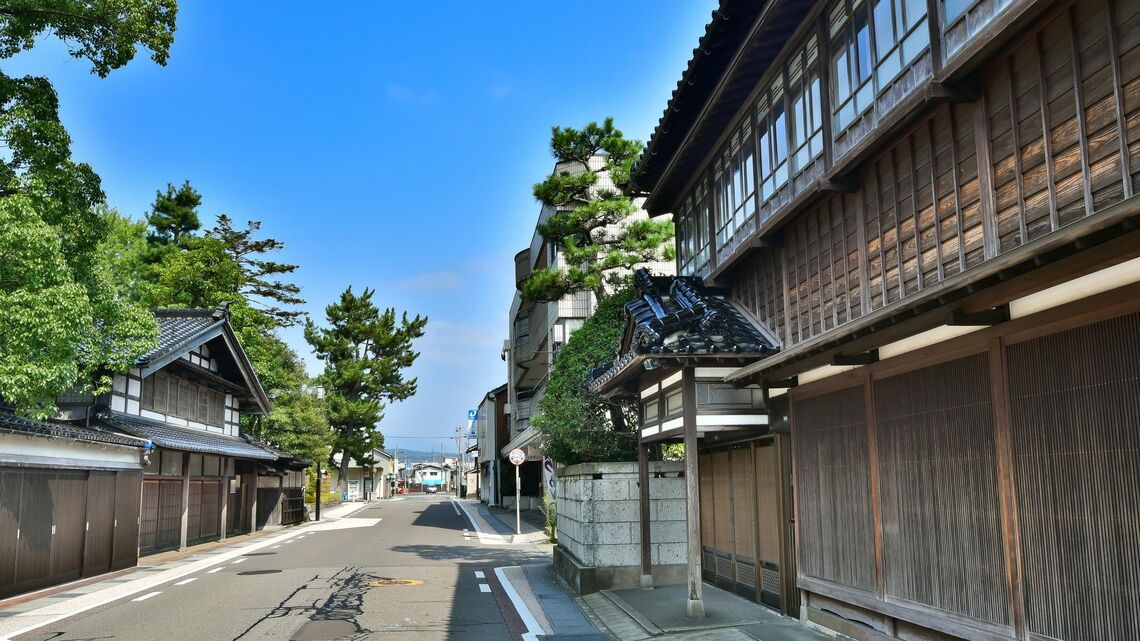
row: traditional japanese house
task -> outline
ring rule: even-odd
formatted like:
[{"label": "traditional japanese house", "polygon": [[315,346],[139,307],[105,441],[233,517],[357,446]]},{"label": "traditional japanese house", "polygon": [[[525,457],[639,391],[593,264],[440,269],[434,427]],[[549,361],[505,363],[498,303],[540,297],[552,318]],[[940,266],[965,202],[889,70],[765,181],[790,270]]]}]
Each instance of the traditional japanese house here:
[{"label": "traditional japanese house", "polygon": [[[739,478],[763,474],[757,448],[716,458],[710,439],[699,437],[700,543],[735,558],[792,528],[795,549],[779,570],[795,578],[780,599],[781,610],[857,639],[1095,640],[1140,638],[1140,516],[1140,198],[1140,4],[1130,0],[722,0],[633,173],[630,191],[644,196],[649,215],[676,215],[679,272],[728,292],[727,299],[773,333],[779,347],[718,378],[737,387],[760,386],[771,432],[788,427],[788,468],[775,471],[793,486],[794,509],[772,525],[765,513],[715,509],[734,504]],[[724,583],[748,583],[748,568],[726,564]],[[686,371],[683,365],[661,361],[667,372]],[[723,468],[733,481],[717,486]]]},{"label": "traditional japanese house", "polygon": [[159,333],[158,347],[142,357],[127,375],[115,375],[112,390],[98,400],[104,409],[98,413],[95,424],[104,429],[148,440],[156,446],[143,470],[139,547],[142,554],[192,545],[256,529],[259,466],[275,462],[280,455],[243,438],[238,423],[241,414],[264,414],[271,405],[228,320],[227,310],[156,310]]},{"label": "traditional japanese house", "polygon": [[[32,420],[0,409],[0,598],[15,594],[135,565],[138,557],[138,524],[142,461],[151,444],[144,440],[91,428],[83,417],[73,422]],[[76,401],[80,395],[71,395],[66,401]]]}]

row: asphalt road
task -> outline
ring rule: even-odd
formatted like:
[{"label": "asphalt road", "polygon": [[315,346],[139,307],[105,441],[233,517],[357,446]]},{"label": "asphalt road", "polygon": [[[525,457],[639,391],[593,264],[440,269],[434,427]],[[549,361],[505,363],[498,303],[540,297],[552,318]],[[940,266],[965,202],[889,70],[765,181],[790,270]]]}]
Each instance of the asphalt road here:
[{"label": "asphalt road", "polygon": [[311,528],[279,545],[263,549],[181,579],[17,637],[18,641],[209,641],[383,639],[478,641],[517,640],[524,629],[495,575],[493,568],[543,560],[547,557],[532,546],[489,546],[462,535],[470,526],[446,496],[415,496],[372,505],[336,522]]}]

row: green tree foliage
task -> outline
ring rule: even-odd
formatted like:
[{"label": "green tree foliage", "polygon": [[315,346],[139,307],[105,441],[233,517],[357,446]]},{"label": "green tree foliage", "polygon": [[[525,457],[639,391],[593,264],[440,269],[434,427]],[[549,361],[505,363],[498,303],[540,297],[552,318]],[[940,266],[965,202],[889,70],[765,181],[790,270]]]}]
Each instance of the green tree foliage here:
[{"label": "green tree foliage", "polygon": [[250,303],[262,308],[281,327],[289,327],[298,323],[304,312],[295,308],[306,301],[300,297],[301,290],[298,285],[277,280],[273,276],[292,273],[297,269],[296,265],[269,260],[265,257],[268,253],[283,250],[284,242],[271,238],[258,239],[253,236],[261,229],[261,221],[247,221],[246,230],[237,230],[228,215],[218,215],[217,226],[209,232],[210,236],[221,241],[230,259],[241,269],[243,283],[239,291]]},{"label": "green tree foliage", "polygon": [[541,449],[548,456],[564,465],[586,462],[636,460],[636,437],[627,427],[636,422],[637,408],[631,402],[605,399],[588,393],[588,377],[591,369],[613,359],[618,348],[626,322],[624,306],[635,297],[633,287],[625,287],[599,303],[593,315],[573,334],[557,356],[534,422],[541,434]]},{"label": "green tree foliage", "polygon": [[[0,167],[0,321],[5,330],[0,338],[0,386],[6,403],[23,413],[40,416],[51,413],[56,396],[74,386],[101,389],[108,381],[100,372],[124,370],[153,343],[156,331],[152,317],[117,284],[113,268],[98,249],[107,229],[98,207],[105,201],[98,177],[89,165],[72,160],[70,137],[59,119],[57,95],[48,79],[35,77],[13,78],[0,71],[0,136],[6,147]],[[106,0],[98,2],[67,0],[14,0],[0,4],[0,58],[5,59],[34,46],[40,36],[53,35],[64,41],[74,57],[86,60],[100,77],[132,60],[139,46],[150,49],[153,60],[164,65],[173,36],[176,10],[174,0]]]},{"label": "green tree foliage", "polygon": [[[201,194],[186,180],[181,187],[175,188],[173,184],[168,183],[165,192],[161,190],[157,191],[151,210],[145,218],[150,229],[147,239],[151,244],[163,249],[170,245],[183,244],[201,228],[198,212],[202,199]],[[154,260],[162,259],[163,252],[155,252]]]},{"label": "green tree foliage", "polygon": [[311,321],[306,322],[305,337],[326,367],[318,380],[325,388],[325,408],[334,439],[334,450],[341,453],[340,476],[344,487],[350,457],[366,465],[372,463],[369,452],[383,446],[383,436],[375,429],[388,403],[407,399],[416,393],[417,379],[405,379],[404,371],[412,366],[419,355],[413,348],[413,342],[424,335],[427,319],[418,315],[411,319],[404,312],[398,321],[393,307],[381,311],[372,301],[374,290],[366,289],[357,296],[350,287],[341,294],[339,301],[326,306],[327,328],[319,327]]},{"label": "green tree foliage", "polygon": [[[522,294],[527,300],[554,301],[574,292],[592,291],[599,302],[616,289],[628,283],[634,266],[647,262],[672,259],[674,227],[672,221],[628,220],[638,209],[629,198],[616,189],[598,184],[604,174],[618,186],[626,183],[641,147],[640,141],[626,139],[621,131],[614,127],[612,118],[608,118],[600,125],[593,121],[581,129],[552,127],[551,150],[557,162],[555,170],[541,183],[534,185],[533,194],[542,204],[556,211],[538,228],[543,239],[562,250],[566,267],[537,269],[523,285]],[[599,159],[603,163],[600,171],[593,169]]]},{"label": "green tree foliage", "polygon": [[316,395],[314,382],[307,376],[303,363],[296,353],[283,342],[278,339],[260,342],[257,352],[249,355],[255,362],[255,369],[260,362],[259,377],[273,401],[273,409],[268,415],[251,422],[246,431],[278,448],[311,460],[322,460],[328,456],[331,437],[323,403]]}]

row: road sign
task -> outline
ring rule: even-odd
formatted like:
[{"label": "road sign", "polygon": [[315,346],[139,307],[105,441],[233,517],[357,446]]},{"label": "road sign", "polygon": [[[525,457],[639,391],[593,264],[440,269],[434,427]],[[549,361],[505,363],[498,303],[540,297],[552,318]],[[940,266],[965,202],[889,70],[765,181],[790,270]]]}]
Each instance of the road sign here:
[{"label": "road sign", "polygon": [[509,454],[509,461],[513,464],[517,466],[522,464],[526,459],[526,455],[524,451],[517,448],[512,450]]},{"label": "road sign", "polygon": [[467,417],[469,421],[473,421],[477,420],[478,416],[478,410],[472,409],[467,411]]}]

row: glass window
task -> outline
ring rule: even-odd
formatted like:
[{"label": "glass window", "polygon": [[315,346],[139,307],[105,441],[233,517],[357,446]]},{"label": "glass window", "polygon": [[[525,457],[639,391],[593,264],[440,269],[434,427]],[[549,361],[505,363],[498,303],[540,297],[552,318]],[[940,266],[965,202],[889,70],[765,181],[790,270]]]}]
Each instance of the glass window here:
[{"label": "glass window", "polygon": [[856,0],[854,8],[844,0],[836,4],[831,16],[832,52],[832,83],[833,113],[837,130],[845,129],[861,114],[872,105],[874,90],[871,80],[871,53],[869,28],[866,9],[861,0]]},{"label": "glass window", "polygon": [[759,165],[760,196],[763,201],[771,198],[789,179],[788,156],[788,124],[785,110],[783,84],[784,80],[782,74],[775,79],[774,84],[758,102],[756,119],[760,160]]},{"label": "glass window", "polygon": [[945,25],[950,25],[963,15],[973,3],[975,0],[944,0],[943,4],[944,8],[944,15]]},{"label": "glass window", "polygon": [[810,36],[805,44],[804,49],[791,58],[788,67],[789,102],[791,111],[791,150],[792,174],[798,174],[823,152],[821,95],[818,62],[818,51],[816,37]]},{"label": "glass window", "polygon": [[755,189],[755,171],[751,124],[746,121],[734,134],[714,166],[714,177],[713,188],[715,196],[717,229],[717,247],[723,247],[735,232],[739,228],[752,217],[756,210]]},{"label": "glass window", "polygon": [[876,82],[880,88],[885,87],[912,61],[929,46],[929,35],[926,23],[926,4],[917,0],[871,0],[874,6],[872,16],[874,23],[876,58]]},{"label": "glass window", "polygon": [[681,210],[678,216],[678,258],[681,275],[692,275],[700,273],[709,263],[709,221],[708,190],[705,182],[701,181],[682,202]]},{"label": "glass window", "polygon": [[515,336],[515,345],[517,346],[526,345],[529,341],[529,315],[517,317],[514,324]]},{"label": "glass window", "polygon": [[864,0],[841,0],[833,6],[829,19],[832,57],[832,111],[837,131],[846,128],[871,105],[875,93],[885,88],[930,45],[925,0],[869,0],[870,10]]},{"label": "glass window", "polygon": [[652,423],[657,421],[659,417],[659,401],[655,399],[645,403],[643,410],[643,423]]}]

